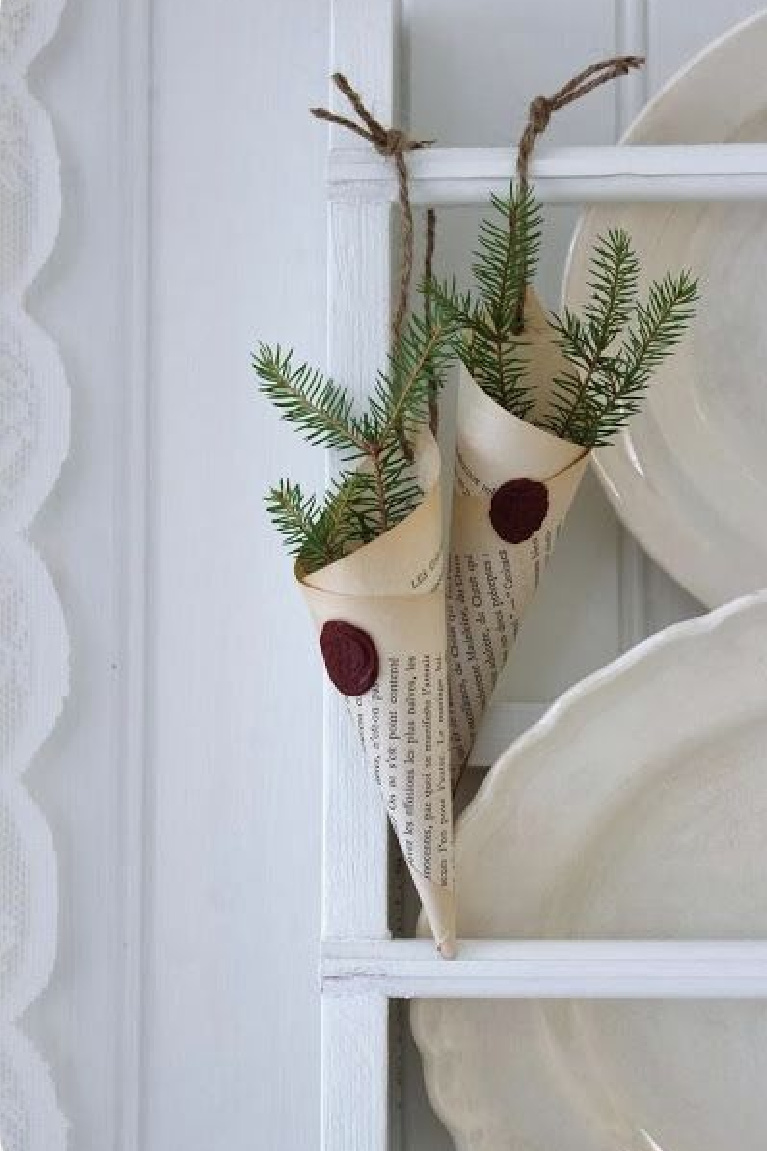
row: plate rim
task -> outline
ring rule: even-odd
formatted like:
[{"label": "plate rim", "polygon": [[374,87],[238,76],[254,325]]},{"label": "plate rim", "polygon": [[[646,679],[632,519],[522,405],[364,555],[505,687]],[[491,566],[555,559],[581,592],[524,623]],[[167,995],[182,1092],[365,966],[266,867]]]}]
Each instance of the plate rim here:
[{"label": "plate rim", "polygon": [[[715,609],[671,625],[657,632],[567,689],[532,727],[516,739],[490,769],[470,805],[456,822],[456,844],[465,826],[485,817],[487,807],[492,805],[499,782],[513,767],[514,763],[540,744],[551,738],[557,727],[582,702],[664,650],[710,637],[736,618],[767,609],[767,589],[742,595]],[[465,1127],[462,1121],[460,1096],[446,1093],[441,1083],[440,1066],[444,1057],[435,1045],[421,1021],[421,1002],[414,998],[409,1011],[411,1031],[422,1062],[426,1092],[431,1106],[459,1148],[469,1149]]]},{"label": "plate rim", "polygon": [[[696,544],[694,533],[680,512],[670,512],[660,496],[645,479],[638,481],[633,478],[624,484],[627,474],[635,475],[622,435],[612,445],[591,451],[590,464],[620,522],[641,545],[650,558],[680,586],[709,608],[717,608],[731,599],[751,591],[721,570],[715,573],[707,571],[702,547]],[[736,23],[705,45],[672,74],[648,101],[619,138],[618,145],[631,143],[632,137],[690,74],[695,72],[701,63],[767,21],[767,8],[762,8]],[[560,306],[565,305],[576,252],[588,218],[596,206],[592,206],[580,215],[569,243],[563,270]],[[653,525],[665,520],[668,524],[666,532],[653,531]],[[680,547],[674,541],[674,535],[681,532],[686,536]],[[645,509],[637,515],[626,503]],[[663,540],[672,539],[671,546],[664,547]]]}]

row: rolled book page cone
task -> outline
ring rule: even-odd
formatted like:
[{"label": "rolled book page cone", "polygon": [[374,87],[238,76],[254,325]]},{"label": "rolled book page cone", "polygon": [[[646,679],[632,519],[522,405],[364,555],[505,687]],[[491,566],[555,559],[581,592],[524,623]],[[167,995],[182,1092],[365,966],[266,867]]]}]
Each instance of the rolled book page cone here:
[{"label": "rolled book page cone", "polygon": [[[446,586],[450,700],[451,760],[454,779],[462,771],[472,747],[483,715],[518,632],[520,621],[532,598],[554,548],[563,520],[587,466],[588,451],[510,414],[487,396],[462,366],[459,381],[456,436],[456,459],[451,539]],[[548,327],[539,335],[544,348],[536,361],[535,324],[524,333],[530,342],[526,357],[531,362],[530,381],[540,370],[555,371],[555,353],[549,346]]]},{"label": "rolled book page cone", "polygon": [[442,530],[439,451],[430,433],[424,433],[416,447],[416,467],[425,498],[404,521],[347,557],[309,575],[297,573],[300,587],[319,631],[323,658],[331,681],[347,698],[348,706],[437,943],[443,956],[452,958],[455,948],[454,863]]}]

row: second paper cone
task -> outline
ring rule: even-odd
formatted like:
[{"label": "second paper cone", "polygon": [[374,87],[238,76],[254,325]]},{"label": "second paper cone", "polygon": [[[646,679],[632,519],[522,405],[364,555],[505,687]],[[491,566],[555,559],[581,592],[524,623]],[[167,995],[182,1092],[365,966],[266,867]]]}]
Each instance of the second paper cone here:
[{"label": "second paper cone", "polygon": [[[463,367],[459,381],[453,514],[446,587],[451,729],[451,760],[454,776],[465,766],[484,713],[517,634],[521,618],[534,595],[553,550],[566,513],[587,466],[586,449],[555,436],[505,411],[484,393]],[[508,504],[495,519],[504,535],[494,526],[490,503],[503,486],[508,489]]]}]

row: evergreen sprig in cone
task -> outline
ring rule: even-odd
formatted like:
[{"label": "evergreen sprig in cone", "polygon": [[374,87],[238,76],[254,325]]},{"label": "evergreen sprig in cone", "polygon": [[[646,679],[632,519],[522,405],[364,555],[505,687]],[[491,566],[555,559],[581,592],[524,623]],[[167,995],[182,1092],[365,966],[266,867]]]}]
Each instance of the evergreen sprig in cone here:
[{"label": "evergreen sprig in cone", "polygon": [[455,323],[454,348],[463,366],[458,386],[455,475],[446,589],[452,765],[457,785],[499,677],[555,547],[566,516],[585,471],[590,449],[608,443],[639,407],[654,372],[676,346],[692,316],[697,286],[687,271],[655,281],[640,298],[640,265],[628,235],[618,229],[599,239],[592,250],[585,307],[545,316],[532,290],[542,238],[541,210],[524,179],[510,186],[508,197],[492,197],[491,210],[481,225],[473,265],[475,288],[460,293],[453,282],[424,284],[432,299]]},{"label": "evergreen sprig in cone", "polygon": [[399,524],[417,506],[422,494],[414,475],[409,447],[428,417],[430,393],[451,356],[452,317],[437,307],[428,321],[414,314],[390,354],[388,369],[379,373],[365,411],[358,415],[348,391],[305,363],[296,363],[292,352],[262,344],[252,360],[263,391],[291,424],[312,444],[339,451],[343,469],[322,500],[288,479],[281,480],[267,495],[267,511],[304,573],[317,571]]},{"label": "evergreen sprig in cone", "polygon": [[589,449],[610,443],[631,416],[637,412],[654,373],[675,348],[693,317],[698,285],[688,270],[668,274],[661,280],[652,282],[644,299],[639,298],[640,263],[627,233],[619,228],[598,239],[589,262],[589,298],[580,314],[568,309],[549,315],[547,322],[561,356],[562,368],[550,382],[551,394],[543,412],[538,411],[536,396],[528,381],[525,329],[525,299],[535,274],[541,242],[541,209],[527,186],[512,184],[508,197],[491,197],[492,214],[482,221],[472,269],[477,286],[474,291],[459,292],[454,282],[431,282],[424,288],[456,325],[455,351],[480,388],[505,410],[522,419],[528,419],[553,434]]}]

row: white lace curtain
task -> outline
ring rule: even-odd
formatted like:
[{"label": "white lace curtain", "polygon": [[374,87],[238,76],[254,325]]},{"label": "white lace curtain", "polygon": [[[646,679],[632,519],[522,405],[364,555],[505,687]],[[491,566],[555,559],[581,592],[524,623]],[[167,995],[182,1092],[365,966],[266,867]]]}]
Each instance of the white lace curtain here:
[{"label": "white lace curtain", "polygon": [[35,1050],[22,1031],[22,1014],[46,986],[55,961],[57,907],[55,854],[45,817],[24,788],[23,773],[56,722],[67,687],[67,641],[59,601],[44,565],[25,536],[27,528],[55,481],[68,447],[68,394],[61,362],[54,344],[25,311],[25,293],[52,250],[59,224],[60,199],[58,160],[50,119],[28,90],[25,76],[30,63],[54,33],[64,0],[0,0],[0,1145],[3,1151],[60,1151],[66,1146],[66,1129],[43,1053]]}]

